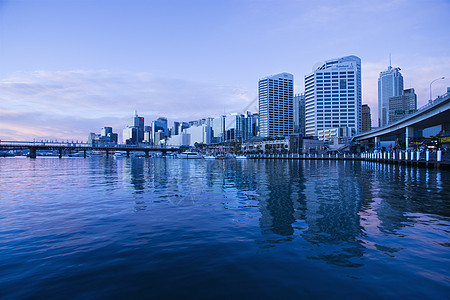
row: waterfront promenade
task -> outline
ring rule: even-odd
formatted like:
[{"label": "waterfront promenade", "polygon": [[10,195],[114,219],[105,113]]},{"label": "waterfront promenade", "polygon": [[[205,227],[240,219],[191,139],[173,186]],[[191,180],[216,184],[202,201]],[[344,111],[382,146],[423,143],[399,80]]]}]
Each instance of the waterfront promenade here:
[{"label": "waterfront promenade", "polygon": [[276,154],[252,154],[247,156],[248,158],[257,159],[289,159],[312,160],[326,160],[367,161],[371,161],[383,163],[413,165],[418,166],[442,168],[450,168],[450,152],[445,152],[441,150],[436,151],[404,151],[390,152],[368,153],[368,152],[357,154]]}]

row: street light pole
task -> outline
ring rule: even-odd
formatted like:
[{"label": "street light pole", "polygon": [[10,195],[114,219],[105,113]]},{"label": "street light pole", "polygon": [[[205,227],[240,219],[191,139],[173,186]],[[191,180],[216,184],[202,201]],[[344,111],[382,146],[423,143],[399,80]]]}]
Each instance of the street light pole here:
[{"label": "street light pole", "polygon": [[438,78],[430,82],[430,99],[429,101],[431,104],[432,100],[432,91],[431,87],[432,89],[432,84],[437,81],[443,79],[445,79],[445,77],[441,77],[439,78]]}]

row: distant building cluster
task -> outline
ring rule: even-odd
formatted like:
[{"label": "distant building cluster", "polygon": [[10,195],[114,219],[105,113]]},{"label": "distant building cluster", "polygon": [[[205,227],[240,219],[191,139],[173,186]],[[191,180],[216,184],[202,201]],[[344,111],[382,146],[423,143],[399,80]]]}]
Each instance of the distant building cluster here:
[{"label": "distant building cluster", "polygon": [[100,134],[92,133],[89,134],[88,139],[88,143],[89,143],[94,146],[114,145],[118,143],[118,135],[117,133],[113,133],[113,131],[112,127],[103,127]]},{"label": "distant building cluster", "polygon": [[[323,149],[325,145],[337,148],[343,145],[348,145],[354,135],[372,130],[371,109],[367,104],[362,104],[361,59],[356,56],[346,56],[341,58],[325,60],[314,65],[312,72],[304,77],[304,92],[294,94],[294,76],[286,72],[261,78],[258,83],[258,100],[259,110],[256,114],[250,112],[229,114],[192,121],[174,121],[170,127],[167,118],[160,117],[146,125],[143,117],[139,116],[136,111],[122,132],[122,143],[132,145],[140,144],[186,146],[211,145],[229,143],[241,143],[245,149],[259,149],[263,148],[274,149],[295,148],[297,144],[307,145],[312,149]],[[400,69],[389,66],[387,70],[381,72],[378,81],[378,114],[379,126],[385,126],[417,110],[417,97],[413,88],[403,90],[403,78]],[[112,127],[103,127],[100,134],[90,133],[89,142],[96,145],[118,143],[118,135],[112,132]]]}]

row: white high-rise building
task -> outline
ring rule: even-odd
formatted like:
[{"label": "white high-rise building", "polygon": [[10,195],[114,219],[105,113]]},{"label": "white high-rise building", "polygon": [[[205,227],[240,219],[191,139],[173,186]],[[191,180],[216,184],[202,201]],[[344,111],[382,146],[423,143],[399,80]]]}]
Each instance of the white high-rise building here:
[{"label": "white high-rise building", "polygon": [[259,102],[259,128],[261,137],[280,137],[289,136],[294,130],[293,85],[293,75],[288,73],[281,73],[276,75],[270,76],[259,80],[258,96]]},{"label": "white high-rise building", "polygon": [[380,73],[378,80],[378,123],[379,127],[386,126],[389,122],[389,98],[392,97],[401,96],[403,93],[403,78],[400,72],[400,68],[392,68],[390,65],[387,70]]},{"label": "white high-rise building", "polygon": [[328,60],[324,62],[317,63],[313,68],[313,73],[305,76],[305,95],[306,101],[305,108],[306,130],[305,134],[309,136],[318,136],[318,132],[326,129],[347,127],[350,134],[354,135],[361,132],[362,120],[362,103],[361,80],[361,59],[356,56],[347,56],[341,58]]}]

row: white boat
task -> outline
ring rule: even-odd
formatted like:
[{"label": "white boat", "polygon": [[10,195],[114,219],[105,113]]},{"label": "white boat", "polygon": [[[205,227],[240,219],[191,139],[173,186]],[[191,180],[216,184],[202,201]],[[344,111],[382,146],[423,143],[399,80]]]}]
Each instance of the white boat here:
[{"label": "white boat", "polygon": [[238,155],[234,158],[239,159],[246,159],[248,158],[244,155]]},{"label": "white boat", "polygon": [[[67,155],[70,157],[84,157],[85,155],[86,154],[82,151],[78,151],[78,152]],[[87,157],[87,154],[86,155]]]},{"label": "white boat", "polygon": [[215,159],[216,157],[212,155],[207,155],[203,158],[208,159]]},{"label": "white boat", "polygon": [[118,158],[123,158],[127,157],[127,155],[126,151],[116,151],[113,156],[113,157],[117,159]]},{"label": "white boat", "polygon": [[178,158],[191,159],[202,159],[203,157],[200,153],[196,152],[185,151],[177,155]]}]

